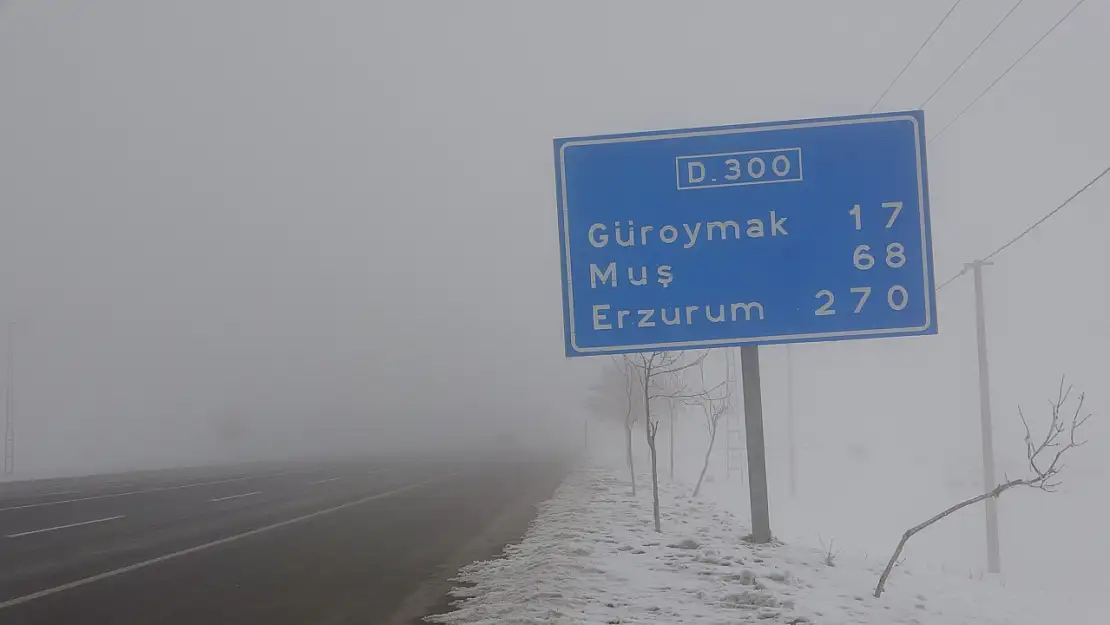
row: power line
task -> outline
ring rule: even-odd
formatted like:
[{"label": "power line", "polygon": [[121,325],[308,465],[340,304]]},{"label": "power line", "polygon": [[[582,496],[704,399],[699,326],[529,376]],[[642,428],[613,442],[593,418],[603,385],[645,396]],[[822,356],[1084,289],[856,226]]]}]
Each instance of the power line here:
[{"label": "power line", "polygon": [[[1053,217],[1074,200],[1093,186],[1110,172],[1109,166],[1064,201],[1019,234],[981,259],[981,261],[988,261],[1030,233]],[[966,267],[938,286],[936,291],[940,290],[968,272],[968,265]]]},{"label": "power line", "polygon": [[947,20],[962,0],[956,0],[938,24],[934,28],[909,60],[902,68],[871,107],[870,112],[874,112],[880,103],[903,75],[913,63],[926,46]]},{"label": "power line", "polygon": [[1023,4],[1024,0],[1018,0],[1001,19],[960,63],[921,104],[918,108],[923,109],[948,83],[965,65],[994,34],[1007,20],[1015,11],[1019,7]]},{"label": "power line", "polygon": [[1076,4],[1046,32],[1039,38],[1013,63],[993,81],[975,98],[967,105],[947,124],[931,138],[926,143],[930,144],[940,136],[1002,80],[1005,76],[1019,64],[1042,42],[1078,9],[1086,0],[1079,0]]},{"label": "power line", "polygon": [[947,280],[939,285],[936,289],[938,292],[945,287],[953,282],[967,273],[967,268],[965,265],[965,268],[955,274]]},{"label": "power line", "polygon": [[1108,167],[1082,187],[1066,200],[1024,231],[986,256],[982,260],[989,260],[1012,245],[1044,223],[1073,201],[1076,198],[1095,184],[1110,172],[1110,167]]}]

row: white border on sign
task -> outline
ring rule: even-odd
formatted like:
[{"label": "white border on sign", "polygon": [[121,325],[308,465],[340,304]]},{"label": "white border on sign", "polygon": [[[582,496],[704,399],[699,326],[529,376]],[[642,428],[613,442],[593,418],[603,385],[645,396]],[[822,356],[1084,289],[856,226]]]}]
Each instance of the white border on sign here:
[{"label": "white border on sign", "polygon": [[[800,147],[719,153],[715,154],[688,155],[675,157],[676,179],[676,189],[680,191],[685,190],[690,190],[736,186],[744,186],[775,183],[803,182],[802,151]],[[793,178],[749,180],[716,184],[681,186],[681,176],[680,159],[711,158],[725,156],[741,156],[753,154],[763,154],[789,152],[797,151],[798,171],[798,176]]]},{"label": "white border on sign", "polygon": [[[923,170],[920,125],[915,117],[907,115],[839,120],[790,123],[769,126],[695,131],[653,135],[578,140],[566,142],[560,146],[559,163],[565,259],[565,278],[567,293],[567,321],[570,331],[570,345],[575,352],[583,354],[599,354],[635,351],[683,349],[702,347],[726,346],[765,341],[786,342],[793,340],[865,337],[922,332],[932,326],[931,314],[933,293],[930,280],[928,259],[924,257],[928,252],[924,194],[924,174]],[[568,147],[587,145],[636,142],[781,130],[889,122],[908,121],[913,123],[918,187],[918,202],[920,223],[925,312],[925,324],[912,327],[747,337],[626,345],[619,345],[581,348],[577,345],[574,314],[569,220],[565,160],[565,153]]]}]

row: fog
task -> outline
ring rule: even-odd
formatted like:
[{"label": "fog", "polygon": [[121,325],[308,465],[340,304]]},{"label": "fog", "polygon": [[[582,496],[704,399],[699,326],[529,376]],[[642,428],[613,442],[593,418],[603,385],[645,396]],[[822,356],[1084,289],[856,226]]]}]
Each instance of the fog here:
[{"label": "fog", "polygon": [[[198,2],[194,3],[9,1],[0,14],[0,318],[14,320],[19,463],[26,472],[97,470],[287,455],[371,451],[573,448],[581,443],[584,392],[603,361],[563,357],[552,137],[865,113],[948,9],[950,3],[877,0],[842,2]],[[793,348],[801,467],[799,500],[776,499],[776,518],[789,526],[793,507],[856,544],[892,543],[903,529],[981,486],[974,313],[970,276],[939,292],[937,336],[806,345]],[[993,250],[1061,202],[1108,165],[1110,86],[1088,67],[1106,56],[1110,5],[1091,2],[1079,11],[928,148],[934,256],[938,281]],[[1089,410],[1106,414],[1108,306],[1105,181],[999,257],[984,272],[999,474],[1021,472],[1025,462],[1018,405],[1040,420],[1062,374],[1088,394]],[[1005,562],[1028,568],[1106,561],[1110,543],[1090,539],[1110,522],[1105,492],[1110,425],[1098,417],[1088,426],[1091,444],[1073,456],[1060,494],[1016,493],[1001,504]],[[1025,4],[926,108],[927,133],[938,131],[1073,5],[1061,0]],[[878,110],[916,109],[1011,5],[1010,0],[984,0],[963,5],[878,106]],[[771,479],[784,475],[784,347],[763,350]],[[937,558],[966,563],[981,560],[981,511],[954,518],[932,546]]]}]

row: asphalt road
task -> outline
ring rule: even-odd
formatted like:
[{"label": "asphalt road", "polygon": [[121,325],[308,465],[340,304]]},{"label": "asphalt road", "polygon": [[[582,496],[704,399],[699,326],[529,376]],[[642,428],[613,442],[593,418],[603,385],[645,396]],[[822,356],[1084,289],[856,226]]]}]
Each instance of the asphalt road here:
[{"label": "asphalt road", "polygon": [[20,625],[244,624],[399,625],[419,622],[419,617],[444,608],[448,580],[462,564],[494,554],[505,544],[519,537],[534,512],[533,504],[549,497],[562,476],[561,466],[551,462],[402,462],[382,460],[193,469],[70,479],[0,484],[0,623]]}]

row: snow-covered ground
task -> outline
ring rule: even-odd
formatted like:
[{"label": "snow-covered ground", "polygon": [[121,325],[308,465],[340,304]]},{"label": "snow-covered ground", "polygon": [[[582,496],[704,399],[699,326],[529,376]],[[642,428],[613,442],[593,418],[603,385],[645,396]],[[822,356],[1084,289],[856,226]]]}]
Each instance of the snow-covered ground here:
[{"label": "snow-covered ground", "polygon": [[551,500],[540,505],[538,515],[520,544],[507,547],[502,558],[471,564],[459,573],[456,611],[428,619],[442,624],[791,623],[874,625],[910,624],[1081,625],[1110,622],[1098,593],[1068,592],[1066,588],[1018,588],[1002,579],[916,570],[910,562],[896,568],[881,599],[871,597],[884,561],[878,556],[837,555],[831,565],[818,545],[789,544],[751,545],[741,540],[749,531],[744,519],[717,500],[720,489],[711,488],[697,499],[690,498],[690,485],[661,479],[662,534],[652,530],[649,474],[640,475],[638,495],[632,496],[626,471],[618,463],[593,461],[573,471]]}]

